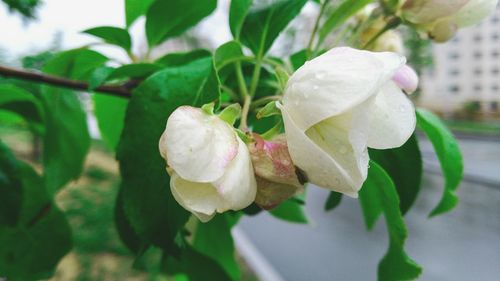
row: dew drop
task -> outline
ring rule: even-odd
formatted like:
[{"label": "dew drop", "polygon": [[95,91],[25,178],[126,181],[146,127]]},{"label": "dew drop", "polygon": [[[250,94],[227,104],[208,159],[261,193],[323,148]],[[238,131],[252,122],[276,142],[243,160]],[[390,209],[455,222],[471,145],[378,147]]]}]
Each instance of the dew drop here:
[{"label": "dew drop", "polygon": [[324,79],[326,77],[326,73],[322,72],[320,72],[316,74],[315,77],[320,80]]}]

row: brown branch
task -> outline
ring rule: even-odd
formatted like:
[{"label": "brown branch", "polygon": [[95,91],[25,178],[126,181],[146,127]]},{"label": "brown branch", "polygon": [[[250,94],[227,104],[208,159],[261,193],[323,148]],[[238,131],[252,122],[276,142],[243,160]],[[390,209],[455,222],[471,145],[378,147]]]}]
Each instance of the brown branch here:
[{"label": "brown branch", "polygon": [[[77,90],[85,91],[89,91],[89,84],[82,81],[73,80],[55,76],[35,72],[16,69],[3,66],[0,66],[0,76],[15,78],[30,81],[56,86]],[[125,98],[130,98],[132,89],[136,87],[137,83],[133,80],[122,85],[103,85],[91,90],[94,92],[104,93],[115,96]]]}]

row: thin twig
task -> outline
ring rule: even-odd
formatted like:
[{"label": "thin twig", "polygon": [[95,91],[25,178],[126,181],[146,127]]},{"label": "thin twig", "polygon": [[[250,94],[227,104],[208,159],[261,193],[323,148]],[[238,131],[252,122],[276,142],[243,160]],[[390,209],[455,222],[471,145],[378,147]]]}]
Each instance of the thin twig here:
[{"label": "thin twig", "polygon": [[[89,91],[89,84],[83,81],[78,81],[41,73],[23,70],[2,66],[0,66],[0,76],[8,77],[41,83],[56,86],[77,90],[85,91]],[[103,85],[91,90],[94,92],[103,93],[124,98],[130,98],[132,94],[132,90],[138,85],[137,81],[130,81],[122,85]]]}]

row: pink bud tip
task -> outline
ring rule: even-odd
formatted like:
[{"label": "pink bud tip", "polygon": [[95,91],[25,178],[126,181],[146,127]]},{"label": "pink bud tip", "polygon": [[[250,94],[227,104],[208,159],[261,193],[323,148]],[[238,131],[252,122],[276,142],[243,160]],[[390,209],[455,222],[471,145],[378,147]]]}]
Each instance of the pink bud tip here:
[{"label": "pink bud tip", "polygon": [[415,92],[418,87],[419,79],[415,70],[408,66],[409,65],[405,65],[403,66],[397,70],[392,79],[399,87],[407,93],[410,94],[414,92]]}]

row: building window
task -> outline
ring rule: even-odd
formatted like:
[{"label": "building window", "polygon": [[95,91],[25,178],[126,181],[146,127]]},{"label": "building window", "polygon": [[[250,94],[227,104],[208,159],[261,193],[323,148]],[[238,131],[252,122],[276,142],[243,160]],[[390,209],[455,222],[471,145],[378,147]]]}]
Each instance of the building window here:
[{"label": "building window", "polygon": [[497,112],[499,108],[498,103],[497,101],[493,101],[492,103],[491,101],[490,107],[492,111]]},{"label": "building window", "polygon": [[480,84],[475,84],[473,88],[475,92],[481,92],[482,88],[482,85]]},{"label": "building window", "polygon": [[491,52],[491,56],[494,58],[498,58],[500,56],[500,52],[498,50],[494,50]]},{"label": "building window", "polygon": [[482,52],[478,51],[475,51],[473,55],[475,59],[479,59],[482,58],[483,55]]},{"label": "building window", "polygon": [[475,76],[481,76],[483,71],[482,70],[481,68],[475,68],[473,72]]},{"label": "building window", "polygon": [[449,88],[449,92],[453,94],[458,94],[459,91],[460,93],[460,87],[457,85],[450,85]]},{"label": "building window", "polygon": [[491,20],[491,22],[495,24],[499,22],[500,20],[500,18],[497,16],[493,16]]},{"label": "building window", "polygon": [[491,87],[491,90],[494,92],[498,92],[499,90],[499,85],[495,84],[494,83]]},{"label": "building window", "polygon": [[498,67],[494,67],[493,69],[492,67],[491,73],[494,75],[498,75],[500,72],[499,68]]},{"label": "building window", "polygon": [[500,39],[500,35],[498,33],[494,33],[491,35],[491,39],[494,41],[498,41]]},{"label": "building window", "polygon": [[482,39],[482,35],[478,34],[476,34],[473,38],[474,41],[477,42],[481,42],[483,38]]},{"label": "building window", "polygon": [[449,75],[452,76],[458,76],[460,74],[460,70],[458,69],[452,69],[449,71]]},{"label": "building window", "polygon": [[458,53],[454,52],[453,52],[449,54],[449,58],[453,60],[455,60],[459,59],[460,55]]}]

